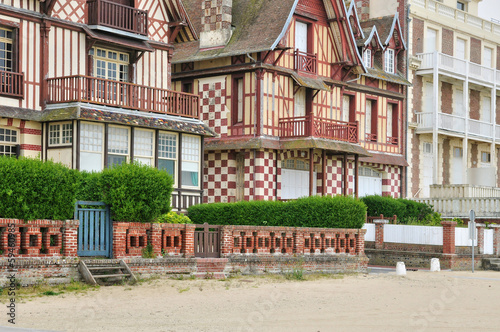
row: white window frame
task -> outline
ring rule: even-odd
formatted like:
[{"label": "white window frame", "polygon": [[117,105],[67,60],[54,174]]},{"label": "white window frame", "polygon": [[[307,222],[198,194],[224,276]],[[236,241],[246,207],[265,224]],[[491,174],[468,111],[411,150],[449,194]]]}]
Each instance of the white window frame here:
[{"label": "white window frame", "polygon": [[0,128],[0,156],[13,156],[17,155],[16,152],[16,145],[20,144],[19,141],[20,137],[19,135],[19,131],[14,129],[8,128]]},{"label": "white window frame", "polygon": [[491,152],[481,151],[481,163],[484,164],[490,164],[491,162]]},{"label": "white window frame", "polygon": [[384,55],[384,70],[389,73],[394,74],[395,72],[395,50],[391,48],[387,48]]},{"label": "white window frame", "polygon": [[[79,128],[80,134],[80,162],[79,166],[80,170],[85,170],[81,168],[83,167],[82,162],[89,159],[87,158],[84,158],[86,153],[88,158],[90,155],[100,156],[101,161],[98,168],[93,167],[92,169],[86,168],[86,170],[93,171],[102,171],[104,167],[104,145],[105,139],[104,124],[89,122],[80,122]],[[91,126],[95,129],[100,129],[98,130],[92,130],[91,134],[85,135],[84,130],[86,126]]]},{"label": "white window frame", "polygon": [[371,49],[367,48],[363,53],[363,61],[365,66],[369,68],[372,68],[372,54]]},{"label": "white window frame", "polygon": [[[200,136],[192,135],[184,135],[183,133],[182,138],[181,161],[181,187],[186,188],[199,189],[201,186],[201,174],[200,170],[201,156],[201,140]],[[188,165],[191,165],[192,171],[193,173],[195,168],[198,175],[198,182],[197,186],[195,186],[184,184],[185,176],[187,176],[186,171],[188,169]],[[191,153],[194,151],[190,145],[195,142],[196,142],[198,146],[196,153]],[[188,141],[193,140],[193,143]]]},{"label": "white window frame", "polygon": [[491,104],[491,97],[489,96],[482,96],[481,99],[481,106],[480,117],[481,121],[487,122],[490,123],[492,119]]},{"label": "white window frame", "polygon": [[365,133],[367,134],[371,134],[372,122],[372,111],[373,103],[371,99],[366,99],[365,104]]},{"label": "white window frame", "polygon": [[[71,146],[73,142],[73,122],[58,122],[56,123],[48,123],[48,135],[49,133],[48,142],[48,147],[63,146]],[[63,128],[69,124],[69,128]],[[64,134],[69,132],[69,136]]]},{"label": "white window frame", "polygon": [[[488,46],[484,46],[483,53],[483,66],[485,66],[489,68],[495,68],[494,65],[494,50],[493,48]],[[487,60],[486,55],[488,52],[490,55],[490,59],[488,59]]]},{"label": "white window frame", "polygon": [[[438,50],[438,44],[437,42],[439,37],[437,36],[439,35],[438,30],[430,27],[429,26],[426,30],[425,47],[425,53],[432,53]],[[435,33],[433,37],[434,41],[433,46],[431,42],[432,40],[431,38],[433,33]],[[429,45],[432,45],[432,49],[430,49]]]},{"label": "white window frame", "polygon": [[[159,131],[157,139],[158,151],[158,169],[159,167],[160,160],[168,160],[174,162],[174,174],[169,174],[173,177],[174,183],[174,187],[178,187],[178,173],[179,139],[179,135],[176,133],[163,131]],[[175,138],[174,151],[166,151],[161,147],[169,147],[169,144],[163,144],[164,140],[163,141],[162,135],[169,136]],[[173,154],[173,158],[171,155],[168,154]],[[167,141],[168,143],[168,138]]]},{"label": "white window frame", "polygon": [[423,142],[423,153],[426,154],[432,154],[433,152],[433,143],[427,142]]},{"label": "white window frame", "polygon": [[[138,128],[134,128],[134,142],[133,151],[134,161],[135,161],[154,167],[155,142],[155,134],[154,130]],[[148,153],[144,154],[147,150],[146,146],[150,144],[143,140],[150,138],[145,136],[141,137],[141,134],[146,134],[146,133],[150,134],[151,141]]]},{"label": "white window frame", "polygon": [[387,137],[393,137],[393,132],[392,134],[393,128],[393,123],[392,125],[393,119],[394,104],[392,103],[387,103],[386,125],[387,127]]},{"label": "white window frame", "polygon": [[461,147],[454,147],[453,150],[453,156],[458,158],[458,157],[462,158],[463,156],[463,148]]},{"label": "white window frame", "polygon": [[[125,163],[130,161],[130,145],[131,133],[130,135],[131,128],[126,126],[120,126],[110,125],[108,127],[107,138],[106,136],[107,142],[107,167],[110,167],[110,156],[125,157]],[[111,139],[111,135],[116,134],[112,132],[116,129],[125,132],[126,132],[127,136],[126,140],[126,144],[120,145],[121,144],[116,145],[112,144],[116,141]],[[115,150],[126,149],[126,152],[117,151]],[[118,143],[122,142],[121,140],[117,140]]]},{"label": "white window frame", "polygon": [[[459,10],[467,12],[467,3],[464,1],[457,1],[456,9],[457,8]],[[461,7],[463,8],[458,8]]]},{"label": "white window frame", "polygon": [[[466,60],[467,60],[467,39],[461,37],[457,37],[456,42],[455,50],[455,54],[454,56],[459,59]],[[459,45],[462,45],[462,41],[463,43],[463,57],[462,54],[459,54]],[[461,49],[460,51],[462,51]]]}]

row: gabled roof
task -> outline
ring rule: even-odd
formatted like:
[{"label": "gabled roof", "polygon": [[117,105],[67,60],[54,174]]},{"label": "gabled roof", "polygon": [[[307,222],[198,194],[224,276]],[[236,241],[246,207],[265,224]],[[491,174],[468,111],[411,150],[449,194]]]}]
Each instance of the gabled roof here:
[{"label": "gabled roof", "polygon": [[367,28],[363,29],[364,34],[365,38],[362,39],[358,39],[357,44],[359,46],[367,47],[370,43],[374,43],[380,47],[380,49],[383,49],[384,47],[380,39],[380,37],[377,30],[375,26],[372,26],[372,28]]},{"label": "gabled roof", "polygon": [[[179,0],[164,0],[164,2],[168,11],[168,15],[169,23],[178,23],[181,27],[181,31],[176,35],[175,41],[180,42],[198,40],[198,35],[186,13],[183,3]],[[170,43],[174,42],[174,40],[169,40]]]},{"label": "gabled roof", "polygon": [[358,28],[359,30],[361,35],[360,37],[361,39],[365,39],[365,35],[360,23],[359,18],[356,7],[355,2],[356,1],[352,1],[349,6],[348,10],[347,11],[347,16],[350,17],[352,16],[355,22],[357,30]]},{"label": "gabled roof", "polygon": [[[199,41],[181,43],[176,45],[173,57],[173,63],[177,63],[207,60],[215,58],[271,50],[275,49],[285,34],[292,19],[298,0],[263,1],[247,0],[233,0],[232,7],[232,24],[234,28],[231,39],[225,47],[214,49],[204,50],[200,50]],[[200,34],[202,26],[202,12],[200,0],[183,0],[187,15],[190,19],[196,32]]]},{"label": "gabled roof", "polygon": [[397,32],[397,35],[402,44],[402,48],[405,50],[407,49],[400,23],[399,19],[399,15],[397,13],[393,16],[386,16],[384,17],[371,19],[361,22],[362,28],[368,28],[374,26],[377,30],[384,46],[385,47],[389,44],[390,40],[395,36],[395,32]]}]

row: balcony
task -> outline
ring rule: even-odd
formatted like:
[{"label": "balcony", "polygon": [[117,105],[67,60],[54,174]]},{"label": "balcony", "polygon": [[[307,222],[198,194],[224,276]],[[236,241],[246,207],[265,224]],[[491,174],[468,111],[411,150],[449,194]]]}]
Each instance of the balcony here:
[{"label": "balcony", "polygon": [[148,13],[145,11],[136,9],[128,6],[105,0],[87,0],[88,10],[88,25],[98,25],[142,35],[147,37],[148,19]]},{"label": "balcony", "polygon": [[344,122],[325,118],[317,117],[313,115],[306,115],[308,116],[283,118],[279,120],[279,136],[282,138],[289,138],[308,137],[312,136],[321,138],[330,139],[352,143],[358,143],[358,122]]},{"label": "balcony", "polygon": [[[467,134],[481,138],[491,140],[495,132],[496,139],[500,139],[500,125],[495,125],[490,122],[469,119],[466,127],[466,120],[465,116],[447,114],[439,112],[438,115],[438,119],[437,130],[443,130],[465,135],[467,130]],[[434,127],[434,112],[417,112],[417,128],[419,132],[430,132]]]},{"label": "balcony", "polygon": [[129,83],[84,76],[69,76],[48,79],[48,95],[47,104],[51,104],[75,102],[82,102],[156,113],[194,118],[199,119],[199,101],[198,96],[180,92]]},{"label": "balcony", "polygon": [[4,71],[0,71],[0,95],[18,98],[24,98],[24,73],[19,73]]},{"label": "balcony", "polygon": [[295,70],[297,71],[309,73],[313,74],[317,74],[317,58],[316,54],[313,54],[300,51],[298,49],[294,51],[295,65]]},{"label": "balcony", "polygon": [[494,69],[489,67],[483,66],[461,59],[441,53],[434,52],[432,53],[425,53],[417,54],[417,58],[421,60],[421,64],[416,74],[422,74],[431,73],[436,67],[441,74],[442,74],[463,79],[468,77],[478,83],[484,83],[488,85],[493,85],[495,82],[500,85],[500,71]]},{"label": "balcony", "polygon": [[[443,17],[446,17],[450,19],[453,19],[460,23],[483,30],[484,33],[490,33],[500,36],[500,25],[496,24],[492,22],[470,14],[466,12],[457,9],[453,7],[447,6],[437,1],[433,0],[413,0],[412,3],[416,6],[412,6],[411,12],[417,12],[419,9],[419,7],[438,14]],[[464,27],[464,30],[467,30],[467,27]]]}]

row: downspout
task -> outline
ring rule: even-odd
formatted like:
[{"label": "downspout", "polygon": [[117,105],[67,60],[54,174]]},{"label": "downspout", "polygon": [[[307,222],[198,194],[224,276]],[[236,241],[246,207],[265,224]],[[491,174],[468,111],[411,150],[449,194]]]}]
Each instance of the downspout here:
[{"label": "downspout", "polygon": [[[406,161],[408,157],[408,141],[409,119],[409,85],[406,88],[406,102],[405,100],[406,106],[405,127],[404,152],[404,157]],[[406,198],[408,194],[408,166],[401,166],[401,172],[404,173],[404,178],[403,176],[400,178],[404,179],[404,186],[400,186],[401,196],[402,198]],[[409,44],[409,27],[411,20],[409,16],[410,14],[410,10],[411,4],[407,4],[406,15],[406,40]],[[409,78],[409,61],[410,57],[409,53],[409,46],[406,53],[406,75],[407,81]]]}]

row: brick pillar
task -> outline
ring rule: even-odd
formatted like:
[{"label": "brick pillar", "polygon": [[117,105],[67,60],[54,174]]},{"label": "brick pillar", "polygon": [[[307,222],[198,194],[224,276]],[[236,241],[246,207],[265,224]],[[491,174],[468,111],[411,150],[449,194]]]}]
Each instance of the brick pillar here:
[{"label": "brick pillar", "polygon": [[442,221],[441,223],[443,226],[443,253],[446,254],[455,254],[455,230],[456,222],[454,221]]},{"label": "brick pillar", "polygon": [[194,224],[186,224],[182,238],[182,252],[184,255],[184,257],[194,257],[194,234],[195,228],[196,228]]},{"label": "brick pillar", "polygon": [[221,257],[228,257],[233,251],[234,244],[233,237],[233,227],[231,226],[222,226],[221,229],[221,240],[220,253]]},{"label": "brick pillar", "polygon": [[493,237],[493,254],[498,256],[499,254],[500,256],[500,224],[490,224],[490,227],[494,230]]},{"label": "brick pillar", "polygon": [[127,233],[128,223],[124,222],[113,222],[113,258],[122,258],[126,256],[126,249]]},{"label": "brick pillar", "polygon": [[363,255],[365,254],[364,250],[365,246],[365,239],[366,229],[359,229],[357,234],[355,235],[356,237],[356,254],[359,255]]},{"label": "brick pillar", "polygon": [[303,230],[297,229],[295,231],[295,238],[296,254],[304,254],[304,237],[305,233]]},{"label": "brick pillar", "polygon": [[151,223],[151,229],[150,236],[151,238],[149,240],[153,247],[153,251],[155,255],[156,256],[161,255],[162,243],[162,224],[155,223]]},{"label": "brick pillar", "polygon": [[385,219],[376,219],[372,222],[375,224],[375,249],[383,249],[384,245],[384,224],[388,224],[389,220]]},{"label": "brick pillar", "polygon": [[476,223],[477,241],[477,246],[479,255],[480,254],[484,254],[484,232],[486,225],[481,223]]},{"label": "brick pillar", "polygon": [[68,257],[77,256],[78,244],[78,236],[79,220],[66,220],[64,223],[63,231],[62,235],[63,239],[63,248],[62,255]]}]

